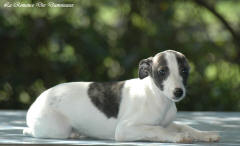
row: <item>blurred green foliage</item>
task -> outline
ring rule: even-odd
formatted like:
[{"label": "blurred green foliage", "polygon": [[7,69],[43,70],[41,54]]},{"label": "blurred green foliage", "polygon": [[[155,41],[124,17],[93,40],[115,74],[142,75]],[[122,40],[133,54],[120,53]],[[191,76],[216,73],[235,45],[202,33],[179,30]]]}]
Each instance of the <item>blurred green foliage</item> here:
[{"label": "blurred green foliage", "polygon": [[[191,65],[191,74],[188,86],[188,93],[186,98],[176,106],[181,110],[215,110],[220,111],[225,110],[229,111],[240,110],[240,46],[230,31],[216,15],[197,2],[201,0],[186,1],[180,0],[127,0],[123,1],[119,0],[83,0],[79,1],[67,0],[46,0],[41,2],[46,3],[50,2],[61,3],[73,3],[76,5],[72,8],[53,8],[49,7],[41,8],[25,8],[15,7],[9,8],[3,7],[6,2],[36,3],[34,0],[23,0],[19,1],[1,0],[0,5],[0,109],[26,109],[35,99],[44,90],[62,82],[81,81],[99,81],[124,80],[137,77],[138,63],[141,59],[151,56],[161,51],[168,49],[173,49],[181,52],[185,54],[189,60]],[[204,1],[215,9],[218,14],[223,17],[237,35],[240,36],[240,8],[239,10],[240,1],[226,0],[213,0],[209,2]]]}]

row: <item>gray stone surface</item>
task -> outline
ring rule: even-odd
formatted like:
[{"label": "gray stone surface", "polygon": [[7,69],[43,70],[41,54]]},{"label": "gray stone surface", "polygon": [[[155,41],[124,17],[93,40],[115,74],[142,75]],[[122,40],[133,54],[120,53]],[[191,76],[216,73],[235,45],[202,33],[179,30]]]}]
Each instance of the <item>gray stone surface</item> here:
[{"label": "gray stone surface", "polygon": [[52,144],[65,145],[63,144],[72,145],[145,145],[203,145],[240,145],[240,112],[179,112],[177,118],[177,122],[184,123],[192,126],[201,130],[219,131],[222,138],[221,138],[220,142],[216,143],[201,143],[185,144],[163,143],[141,142],[136,142],[120,143],[112,141],[101,140],[85,139],[74,140],[72,139],[65,140],[47,139],[38,139],[30,137],[24,136],[22,135],[22,131],[26,125],[25,119],[26,111],[0,111],[0,144],[48,144]]}]

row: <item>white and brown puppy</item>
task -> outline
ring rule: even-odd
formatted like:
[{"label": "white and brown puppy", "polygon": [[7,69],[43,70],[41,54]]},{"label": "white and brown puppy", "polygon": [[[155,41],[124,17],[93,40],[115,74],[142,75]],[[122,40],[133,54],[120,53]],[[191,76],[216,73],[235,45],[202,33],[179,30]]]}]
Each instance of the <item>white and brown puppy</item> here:
[{"label": "white and brown puppy", "polygon": [[204,141],[219,141],[219,136],[217,133],[200,131],[185,125],[178,125],[173,122],[176,116],[177,108],[176,110],[175,102],[179,101],[185,96],[186,92],[185,88],[189,72],[189,66],[187,60],[183,54],[170,50],[159,53],[152,57],[140,61],[139,68],[139,78],[124,81],[100,83],[96,82],[74,82],[61,84],[47,90],[41,94],[31,106],[27,114],[27,123],[28,127],[24,130],[23,134],[41,138],[57,138],[62,139],[71,137],[74,130],[83,135],[100,139],[114,139],[118,141],[142,141],[177,142]]}]

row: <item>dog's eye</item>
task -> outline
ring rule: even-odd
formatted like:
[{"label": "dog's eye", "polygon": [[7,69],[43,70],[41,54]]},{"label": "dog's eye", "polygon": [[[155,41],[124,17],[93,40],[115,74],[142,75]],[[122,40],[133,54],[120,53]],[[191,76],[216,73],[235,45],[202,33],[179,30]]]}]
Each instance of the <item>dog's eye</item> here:
[{"label": "dog's eye", "polygon": [[165,69],[161,69],[158,71],[161,76],[162,74],[162,76],[166,74],[166,70]]},{"label": "dog's eye", "polygon": [[181,71],[181,72],[185,74],[189,72],[188,71],[186,68],[182,68]]}]

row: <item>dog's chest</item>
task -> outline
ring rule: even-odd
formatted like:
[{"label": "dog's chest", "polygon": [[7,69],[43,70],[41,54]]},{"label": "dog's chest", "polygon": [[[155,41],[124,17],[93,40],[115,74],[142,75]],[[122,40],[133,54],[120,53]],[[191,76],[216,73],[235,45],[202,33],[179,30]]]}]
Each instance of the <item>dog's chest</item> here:
[{"label": "dog's chest", "polygon": [[175,119],[177,110],[175,104],[176,103],[170,102],[172,103],[161,104],[163,105],[156,107],[158,106],[150,106],[145,108],[143,113],[145,118],[144,118],[146,123],[149,124],[160,125],[164,127],[168,126],[171,122]]},{"label": "dog's chest", "polygon": [[163,126],[163,127],[167,127],[176,117],[176,114],[177,110],[175,104],[176,103],[172,103],[169,107],[170,108],[166,108],[166,110],[165,115],[164,113],[160,121],[159,120],[159,124]]}]

